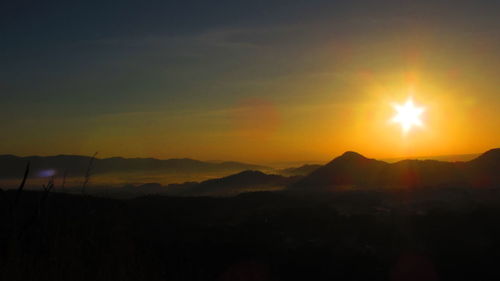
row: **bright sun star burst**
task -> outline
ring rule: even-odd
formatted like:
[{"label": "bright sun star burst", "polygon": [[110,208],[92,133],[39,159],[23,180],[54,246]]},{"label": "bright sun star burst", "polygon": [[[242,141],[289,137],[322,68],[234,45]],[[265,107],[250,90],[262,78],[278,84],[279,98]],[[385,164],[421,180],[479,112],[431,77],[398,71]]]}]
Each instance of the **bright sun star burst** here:
[{"label": "bright sun star burst", "polygon": [[397,113],[392,119],[392,122],[401,124],[402,129],[404,134],[406,134],[411,130],[413,126],[417,126],[421,127],[423,124],[420,117],[425,110],[425,108],[415,106],[411,97],[403,105],[395,104],[393,106]]}]

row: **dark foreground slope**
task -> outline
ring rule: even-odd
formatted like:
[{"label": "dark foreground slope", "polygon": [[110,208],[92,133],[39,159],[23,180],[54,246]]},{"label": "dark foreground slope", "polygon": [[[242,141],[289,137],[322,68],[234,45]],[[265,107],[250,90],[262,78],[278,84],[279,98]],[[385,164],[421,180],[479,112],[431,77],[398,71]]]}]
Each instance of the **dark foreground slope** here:
[{"label": "dark foreground slope", "polygon": [[231,198],[177,198],[153,196],[121,201],[50,193],[45,201],[42,192],[24,192],[15,205],[16,192],[5,192],[1,199],[8,203],[0,205],[1,232],[0,249],[0,280],[271,280],[500,280],[497,262],[500,258],[500,195],[497,190],[452,189],[433,191],[427,189],[422,191],[385,193],[375,192],[337,192],[304,196],[296,196],[290,193],[250,193]]},{"label": "dark foreground slope", "polygon": [[295,189],[320,190],[333,190],[344,186],[362,188],[410,188],[433,187],[464,187],[483,188],[500,187],[500,148],[491,150],[468,162],[446,162],[431,160],[405,160],[394,163],[389,163],[367,158],[355,152],[347,152],[320,168],[296,183],[290,188]]}]

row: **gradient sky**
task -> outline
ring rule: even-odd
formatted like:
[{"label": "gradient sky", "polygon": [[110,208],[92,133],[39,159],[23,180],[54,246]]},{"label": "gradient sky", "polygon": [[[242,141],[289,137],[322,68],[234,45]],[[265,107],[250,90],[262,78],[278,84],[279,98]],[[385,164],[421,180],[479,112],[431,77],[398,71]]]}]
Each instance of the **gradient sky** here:
[{"label": "gradient sky", "polygon": [[[348,149],[376,158],[473,153],[500,146],[500,94],[498,70],[500,63],[500,1],[410,1],[406,0],[354,1],[234,1],[21,1],[3,1],[0,5],[0,118],[2,126],[0,154],[34,155],[75,154],[110,156],[171,158],[186,157],[208,160],[234,160],[264,163],[287,161],[326,161]],[[424,126],[403,136],[399,127],[388,122],[394,113],[390,103],[404,102],[410,94],[418,105],[425,106]]]}]

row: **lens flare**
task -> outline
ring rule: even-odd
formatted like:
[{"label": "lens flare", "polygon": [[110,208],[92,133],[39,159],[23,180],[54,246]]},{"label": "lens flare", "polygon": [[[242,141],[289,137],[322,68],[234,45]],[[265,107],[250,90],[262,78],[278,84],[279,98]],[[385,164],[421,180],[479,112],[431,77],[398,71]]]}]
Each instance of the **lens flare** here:
[{"label": "lens flare", "polygon": [[57,171],[53,169],[45,169],[47,170],[42,170],[37,173],[38,177],[43,178],[52,177],[56,175],[57,173]]}]

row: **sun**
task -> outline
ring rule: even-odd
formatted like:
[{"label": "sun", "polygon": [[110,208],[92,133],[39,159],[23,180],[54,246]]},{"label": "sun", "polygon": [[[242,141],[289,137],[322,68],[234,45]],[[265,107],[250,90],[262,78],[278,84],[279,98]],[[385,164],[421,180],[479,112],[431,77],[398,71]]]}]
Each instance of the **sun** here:
[{"label": "sun", "polygon": [[391,121],[395,123],[400,123],[403,133],[406,134],[411,130],[414,125],[419,127],[424,126],[420,118],[425,109],[424,107],[417,107],[413,102],[413,100],[410,96],[403,105],[397,104],[393,104],[393,108],[396,110],[396,114]]}]

